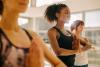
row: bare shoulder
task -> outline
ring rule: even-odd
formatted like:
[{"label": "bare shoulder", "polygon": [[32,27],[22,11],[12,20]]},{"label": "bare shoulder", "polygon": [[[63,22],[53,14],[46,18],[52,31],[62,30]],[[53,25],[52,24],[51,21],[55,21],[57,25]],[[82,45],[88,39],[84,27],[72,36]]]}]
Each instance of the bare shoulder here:
[{"label": "bare shoulder", "polygon": [[31,36],[32,36],[33,40],[34,42],[34,40],[39,43],[44,44],[44,42],[42,38],[42,37],[39,36],[36,32],[29,30],[28,31]]},{"label": "bare shoulder", "polygon": [[32,37],[32,38],[36,37],[40,37],[37,33],[31,30],[27,30],[28,32]]},{"label": "bare shoulder", "polygon": [[57,33],[56,29],[52,28],[51,27],[48,31],[48,34],[57,34]]}]

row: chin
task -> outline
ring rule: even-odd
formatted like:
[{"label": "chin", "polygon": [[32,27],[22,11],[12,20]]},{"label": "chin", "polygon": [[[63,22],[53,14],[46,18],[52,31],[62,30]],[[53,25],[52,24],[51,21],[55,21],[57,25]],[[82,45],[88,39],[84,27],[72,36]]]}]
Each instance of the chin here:
[{"label": "chin", "polygon": [[23,13],[27,10],[21,10],[18,12]]},{"label": "chin", "polygon": [[20,9],[19,12],[21,13],[23,13],[27,10],[25,9]]},{"label": "chin", "polygon": [[26,11],[27,7],[26,6],[22,6],[18,8],[20,10],[18,11],[22,13]]}]

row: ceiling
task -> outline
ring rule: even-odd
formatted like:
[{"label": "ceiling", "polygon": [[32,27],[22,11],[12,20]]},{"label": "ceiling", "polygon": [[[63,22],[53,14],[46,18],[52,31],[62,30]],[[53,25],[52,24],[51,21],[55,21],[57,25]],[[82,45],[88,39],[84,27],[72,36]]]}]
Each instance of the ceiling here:
[{"label": "ceiling", "polygon": [[66,0],[30,0],[30,5],[37,7],[38,7],[50,4],[54,3],[58,3]]}]

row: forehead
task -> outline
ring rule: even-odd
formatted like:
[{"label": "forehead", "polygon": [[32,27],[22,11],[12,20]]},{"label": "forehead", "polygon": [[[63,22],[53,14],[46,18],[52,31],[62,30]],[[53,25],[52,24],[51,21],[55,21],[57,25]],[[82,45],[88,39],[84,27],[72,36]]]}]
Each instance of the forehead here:
[{"label": "forehead", "polygon": [[65,7],[63,7],[60,11],[60,13],[70,13],[70,12],[69,8]]},{"label": "forehead", "polygon": [[80,26],[81,27],[85,26],[83,25],[85,24],[79,24],[78,27]]},{"label": "forehead", "polygon": [[70,10],[66,7],[61,7],[63,8],[59,11],[68,11]]}]

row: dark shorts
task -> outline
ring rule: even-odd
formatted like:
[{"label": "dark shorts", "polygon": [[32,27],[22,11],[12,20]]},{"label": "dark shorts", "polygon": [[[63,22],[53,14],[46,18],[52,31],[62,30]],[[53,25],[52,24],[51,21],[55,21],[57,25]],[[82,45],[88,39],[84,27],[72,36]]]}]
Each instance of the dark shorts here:
[{"label": "dark shorts", "polygon": [[73,66],[76,67],[88,67],[88,64],[80,66]]},{"label": "dark shorts", "polygon": [[58,56],[59,59],[66,65],[68,66],[66,67],[74,67],[75,55],[72,55],[68,56]]}]

